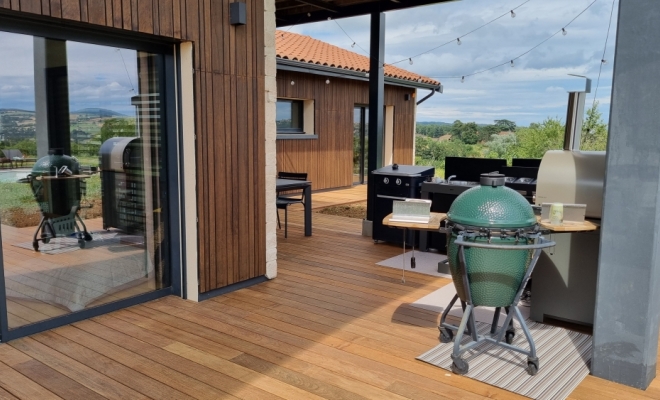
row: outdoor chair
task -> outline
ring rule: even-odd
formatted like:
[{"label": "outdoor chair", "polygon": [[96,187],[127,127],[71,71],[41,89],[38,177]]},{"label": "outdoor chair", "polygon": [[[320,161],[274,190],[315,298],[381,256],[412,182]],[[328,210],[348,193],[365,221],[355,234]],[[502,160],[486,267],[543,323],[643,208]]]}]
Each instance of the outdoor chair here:
[{"label": "outdoor chair", "polygon": [[[294,204],[305,204],[304,191],[302,190],[287,191],[287,193],[282,195],[278,194],[276,202],[278,227],[281,229],[281,225],[279,215],[279,209],[284,209],[285,213],[285,238],[288,238],[288,206]],[[307,181],[307,173],[279,172],[277,178],[280,179],[285,179]]]},{"label": "outdoor chair", "polygon": [[22,167],[26,161],[34,161],[33,159],[29,159],[25,157],[21,151],[17,149],[4,149],[2,151],[5,157],[0,162],[3,163],[10,162],[10,168],[17,167],[19,163]]}]

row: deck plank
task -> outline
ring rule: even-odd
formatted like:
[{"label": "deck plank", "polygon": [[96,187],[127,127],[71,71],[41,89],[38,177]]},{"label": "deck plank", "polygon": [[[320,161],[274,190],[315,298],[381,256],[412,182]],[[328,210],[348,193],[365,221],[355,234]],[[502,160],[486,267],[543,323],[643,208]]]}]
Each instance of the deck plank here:
[{"label": "deck plank", "polygon": [[[410,306],[412,302],[450,282],[446,279],[407,271],[405,284],[401,282],[401,271],[378,266],[374,263],[401,254],[400,246],[378,243],[360,235],[362,221],[313,212],[314,236],[305,238],[302,208],[292,207],[289,213],[289,238],[283,239],[283,231],[278,230],[278,278],[199,303],[167,297],[0,345],[0,398],[143,398],[342,399],[400,400],[407,399],[524,399],[519,395],[439,369],[414,359],[437,344],[438,314]],[[568,398],[576,400],[619,398],[648,400],[660,398],[660,383],[656,379],[645,392],[590,376]],[[77,253],[46,256],[13,246],[5,246],[5,256],[18,273],[35,272],[76,261]],[[54,317],[67,310],[36,301],[13,300],[8,303],[14,323],[28,323],[28,319]],[[314,209],[365,200],[365,186],[330,192],[314,193]],[[30,240],[30,230],[2,226],[3,239],[16,242]],[[113,298],[130,295],[130,290]],[[30,264],[20,264],[30,257]]]}]

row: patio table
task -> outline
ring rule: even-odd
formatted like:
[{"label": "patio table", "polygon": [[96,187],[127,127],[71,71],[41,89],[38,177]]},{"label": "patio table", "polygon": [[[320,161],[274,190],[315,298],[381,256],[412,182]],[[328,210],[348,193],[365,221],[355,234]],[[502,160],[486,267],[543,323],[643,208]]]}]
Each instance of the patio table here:
[{"label": "patio table", "polygon": [[311,213],[312,207],[312,201],[311,188],[312,184],[310,181],[306,181],[289,179],[276,179],[276,189],[278,196],[280,192],[292,190],[298,190],[302,189],[304,193],[304,231],[305,236],[312,236],[312,217]]}]

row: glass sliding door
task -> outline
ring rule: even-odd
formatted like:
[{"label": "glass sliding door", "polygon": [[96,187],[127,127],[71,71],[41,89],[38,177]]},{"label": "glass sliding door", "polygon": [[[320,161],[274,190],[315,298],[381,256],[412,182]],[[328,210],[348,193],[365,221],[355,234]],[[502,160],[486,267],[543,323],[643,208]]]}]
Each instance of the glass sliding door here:
[{"label": "glass sliding door", "polygon": [[354,121],[353,125],[354,129],[353,138],[353,184],[363,184],[367,182],[368,176],[367,156],[368,146],[368,125],[369,111],[367,106],[354,106]]},{"label": "glass sliding door", "polygon": [[10,33],[0,31],[0,59],[13,61],[0,64],[0,141],[0,232],[2,239],[2,270],[4,281],[6,314],[2,325],[10,331],[171,287],[171,267],[168,261],[168,224],[166,145],[164,115],[165,55],[158,53]]}]

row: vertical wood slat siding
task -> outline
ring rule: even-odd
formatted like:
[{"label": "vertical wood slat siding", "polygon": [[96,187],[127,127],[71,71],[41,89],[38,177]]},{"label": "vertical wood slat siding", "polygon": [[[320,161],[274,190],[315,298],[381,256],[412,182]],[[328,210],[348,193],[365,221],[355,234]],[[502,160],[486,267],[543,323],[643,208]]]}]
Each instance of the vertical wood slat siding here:
[{"label": "vertical wood slat siding", "polygon": [[[228,24],[229,0],[0,0],[0,7],[33,14],[49,15],[54,21],[60,19],[86,22],[90,24],[170,37],[194,42],[194,77],[196,140],[198,235],[200,291],[205,292],[265,274],[266,253],[265,244],[265,111],[264,14],[263,1],[247,0],[247,25],[234,27]],[[353,120],[342,117],[341,126],[351,126]],[[348,153],[342,156],[347,160],[353,158]]]},{"label": "vertical wood slat siding", "polygon": [[[315,129],[318,139],[304,140],[277,140],[277,163],[279,171],[306,172],[313,183],[314,190],[349,186],[353,184],[353,115],[354,105],[368,105],[368,83],[348,79],[330,78],[330,84],[325,83],[326,77],[316,75],[283,71],[277,71],[277,89],[278,97],[301,99],[314,99]],[[393,162],[404,165],[413,163],[412,150],[413,151],[415,99],[404,101],[404,94],[413,94],[415,89],[386,85],[384,104],[394,106]]]}]

